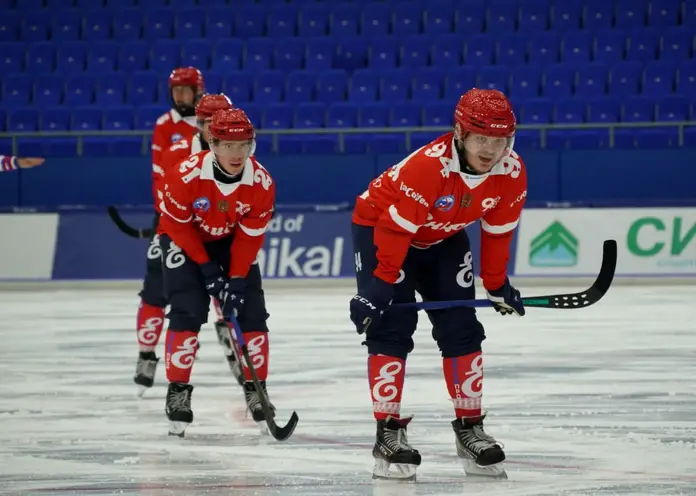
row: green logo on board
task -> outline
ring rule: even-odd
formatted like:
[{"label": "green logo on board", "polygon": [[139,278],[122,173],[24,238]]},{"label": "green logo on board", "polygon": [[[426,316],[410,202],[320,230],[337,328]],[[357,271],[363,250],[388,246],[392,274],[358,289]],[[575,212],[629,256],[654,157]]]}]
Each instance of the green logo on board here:
[{"label": "green logo on board", "polygon": [[575,266],[578,261],[578,239],[566,228],[560,222],[555,221],[540,234],[532,240],[530,248],[529,262],[530,266],[537,267],[568,267]]}]

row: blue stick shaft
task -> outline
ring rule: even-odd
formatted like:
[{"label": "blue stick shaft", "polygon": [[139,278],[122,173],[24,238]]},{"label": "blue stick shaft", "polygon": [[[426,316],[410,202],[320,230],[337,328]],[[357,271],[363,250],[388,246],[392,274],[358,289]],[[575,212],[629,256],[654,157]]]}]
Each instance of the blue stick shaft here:
[{"label": "blue stick shaft", "polygon": [[431,310],[465,307],[492,307],[493,305],[491,301],[487,299],[475,299],[473,300],[456,300],[440,301],[424,302],[402,303],[392,305],[388,308],[404,309]]}]

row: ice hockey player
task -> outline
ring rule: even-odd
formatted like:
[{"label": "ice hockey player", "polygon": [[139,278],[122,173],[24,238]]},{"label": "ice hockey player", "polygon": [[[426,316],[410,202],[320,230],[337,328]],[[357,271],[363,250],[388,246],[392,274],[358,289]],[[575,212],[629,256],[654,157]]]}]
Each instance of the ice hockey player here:
[{"label": "ice hockey player", "polygon": [[[166,297],[170,304],[169,321],[166,338],[165,365],[169,385],[166,401],[166,413],[170,423],[170,434],[183,436],[186,428],[192,421],[191,396],[194,387],[189,382],[197,348],[198,332],[207,319],[210,297],[217,298],[222,304],[224,315],[236,315],[247,342],[252,364],[242,363],[246,380],[244,386],[247,405],[255,421],[260,424],[265,421],[258,394],[267,394],[265,383],[268,372],[269,347],[266,309],[260,271],[255,259],[263,243],[265,230],[272,214],[275,194],[275,186],[270,175],[253,156],[255,147],[255,129],[242,109],[218,110],[213,116],[209,126],[210,151],[202,151],[181,162],[176,169],[168,172],[160,206],[162,214],[158,229],[162,254]],[[253,366],[262,384],[262,391],[256,391],[247,365]]]},{"label": "ice hockey player", "polygon": [[45,160],[44,158],[23,158],[7,155],[0,155],[0,172],[4,172],[19,169],[32,168],[43,164]]},{"label": "ice hockey player", "polygon": [[[162,153],[175,143],[183,139],[190,143],[197,131],[195,113],[195,107],[204,90],[204,80],[200,71],[193,67],[184,67],[173,70],[169,77],[168,84],[172,104],[172,108],[158,119],[153,132],[152,145],[152,162],[153,194],[155,210],[154,227],[158,222],[160,213],[159,209],[164,171],[161,164]],[[138,385],[140,396],[153,385],[158,359],[155,352],[164,324],[166,302],[164,294],[158,237],[154,234],[149,241],[146,265],[146,273],[139,296],[141,300],[137,312],[136,325],[139,354],[134,381]]]},{"label": "ice hockey player", "polygon": [[[414,302],[416,290],[425,300],[467,300],[475,297],[472,253],[465,227],[481,219],[481,278],[488,297],[501,314],[525,315],[519,292],[512,286],[506,275],[511,240],[525,202],[527,183],[523,161],[513,149],[516,120],[509,100],[498,90],[472,89],[461,96],[455,110],[453,130],[419,149],[375,179],[357,200],[353,215],[352,237],[355,256],[358,292],[350,302],[350,316],[360,334],[366,333],[369,384],[377,427],[377,437],[373,450],[375,478],[414,479],[422,456],[407,441],[407,426],[411,418],[400,418],[400,405],[404,383],[406,360],[414,345],[412,338],[418,318],[416,310],[388,309],[390,304]],[[473,308],[454,308],[428,312],[434,338],[441,352],[444,377],[455,411],[454,429],[457,453],[462,458],[466,474],[506,478],[502,465],[505,455],[501,445],[484,431],[481,406],[483,377],[482,342],[486,336]]]}]

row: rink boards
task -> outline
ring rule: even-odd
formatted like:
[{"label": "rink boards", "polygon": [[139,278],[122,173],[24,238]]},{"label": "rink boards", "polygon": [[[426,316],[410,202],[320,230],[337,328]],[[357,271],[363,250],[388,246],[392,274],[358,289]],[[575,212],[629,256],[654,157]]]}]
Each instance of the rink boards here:
[{"label": "rink boards", "polygon": [[[643,276],[696,277],[696,207],[652,208],[610,208],[526,209],[514,238],[509,268],[510,275],[537,277],[593,277],[599,268],[603,239],[616,239],[619,249],[617,276]],[[0,280],[66,280],[139,279],[143,277],[148,241],[129,238],[118,230],[104,211],[73,210],[59,213],[20,213],[0,215]],[[350,211],[341,209],[283,210],[276,214],[269,228],[264,247],[258,258],[262,273],[268,278],[300,278],[351,277],[354,271],[350,232]],[[147,227],[151,224],[152,213],[144,210],[131,210],[124,213],[125,220],[134,227]],[[479,258],[480,227],[477,222],[467,227],[476,265]]]}]

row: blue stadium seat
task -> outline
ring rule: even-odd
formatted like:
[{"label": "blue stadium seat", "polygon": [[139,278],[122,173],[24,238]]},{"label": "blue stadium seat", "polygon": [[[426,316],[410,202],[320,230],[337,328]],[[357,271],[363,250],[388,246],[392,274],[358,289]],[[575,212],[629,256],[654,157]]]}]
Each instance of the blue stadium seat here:
[{"label": "blue stadium seat", "polygon": [[588,117],[587,121],[591,123],[614,123],[619,121],[621,106],[618,98],[601,98],[588,101]]},{"label": "blue stadium seat", "polygon": [[113,19],[112,32],[114,40],[137,40],[141,37],[143,18],[139,11],[131,9],[120,10],[113,13]]},{"label": "blue stadium seat", "polygon": [[489,67],[483,67],[480,71],[476,87],[488,89],[497,89],[505,93],[508,93],[508,85],[510,77],[507,68],[496,66]]},{"label": "blue stadium seat", "polygon": [[89,11],[84,14],[83,21],[82,39],[90,42],[107,40],[111,38],[111,27],[113,16],[111,12],[102,9]]},{"label": "blue stadium seat", "polygon": [[608,68],[600,64],[594,64],[584,67],[580,67],[577,72],[577,82],[575,86],[575,95],[583,97],[597,97],[602,96],[606,93],[608,77]]},{"label": "blue stadium seat", "polygon": [[433,44],[431,54],[431,65],[449,68],[460,66],[463,56],[463,44],[461,40],[461,36],[453,34],[444,34],[436,37]]},{"label": "blue stadium seat", "polygon": [[481,3],[473,3],[460,10],[455,18],[456,20],[456,24],[453,31],[456,33],[468,33],[475,34],[483,32],[486,21],[487,11],[486,6]]},{"label": "blue stadium seat", "polygon": [[105,108],[124,104],[125,98],[126,78],[124,74],[118,73],[107,74],[99,75],[97,86],[95,90],[95,103]]},{"label": "blue stadium seat", "polygon": [[8,112],[8,131],[13,132],[30,132],[38,130],[39,115],[37,109],[27,108],[17,108]]},{"label": "blue stadium seat", "polygon": [[246,39],[247,38],[263,36],[266,31],[266,10],[257,5],[245,5],[236,10],[235,28],[234,31],[236,36]]},{"label": "blue stadium seat", "polygon": [[656,61],[646,65],[644,73],[644,79],[641,92],[654,96],[667,95],[672,93],[674,89],[676,76],[675,66],[667,62]]},{"label": "blue stadium seat", "polygon": [[388,125],[391,127],[418,127],[422,125],[423,110],[421,106],[414,103],[409,103],[392,107],[389,116]]},{"label": "blue stadium seat", "polygon": [[44,109],[41,114],[40,119],[40,130],[57,132],[60,131],[67,131],[70,129],[71,121],[71,113],[67,108],[58,106],[60,107],[53,107]]},{"label": "blue stadium seat", "polygon": [[23,43],[0,43],[0,70],[4,74],[15,74],[21,72],[24,68],[24,61],[26,57],[25,46]]},{"label": "blue stadium seat", "polygon": [[85,106],[87,107],[76,107],[72,116],[72,129],[85,131],[98,130],[102,129],[102,113],[99,108]]},{"label": "blue stadium seat", "polygon": [[49,73],[54,72],[56,55],[56,49],[54,45],[49,42],[32,43],[28,49],[25,69],[27,72],[38,73]]},{"label": "blue stadium seat", "polygon": [[300,13],[298,27],[298,35],[304,37],[318,37],[325,36],[328,30],[330,11],[326,5],[320,4],[308,4],[303,7]]},{"label": "blue stadium seat", "polygon": [[379,91],[379,100],[388,103],[403,103],[410,99],[410,89],[412,78],[412,72],[405,69],[395,69],[384,73],[380,76]]},{"label": "blue stadium seat", "polygon": [[631,61],[645,62],[655,60],[658,54],[659,34],[657,31],[646,29],[636,30],[629,34],[628,42],[628,46],[626,54],[626,60]]},{"label": "blue stadium seat", "polygon": [[9,12],[5,9],[1,18],[0,16],[0,43],[14,42],[19,40],[22,21],[20,15],[16,12]]},{"label": "blue stadium seat", "polygon": [[211,68],[221,71],[237,71],[241,66],[241,61],[243,57],[244,46],[243,41],[239,39],[232,38],[230,39],[221,39],[216,42],[213,52],[213,56],[211,64]]},{"label": "blue stadium seat", "polygon": [[286,100],[294,103],[311,102],[314,98],[317,86],[317,74],[311,71],[294,71],[287,75],[285,94],[286,94]]},{"label": "blue stadium seat", "polygon": [[318,74],[316,100],[321,102],[328,103],[341,102],[346,98],[348,85],[348,75],[346,71],[337,69]]},{"label": "blue stadium seat", "polygon": [[263,112],[262,125],[264,129],[287,129],[292,127],[293,119],[293,110],[291,105],[286,103],[273,103],[265,106]]},{"label": "blue stadium seat", "polygon": [[352,102],[334,102],[329,105],[327,109],[326,123],[326,127],[331,128],[351,128],[356,127],[357,121],[357,108]]},{"label": "blue stadium seat", "polygon": [[614,8],[612,4],[607,2],[598,2],[587,5],[585,8],[583,23],[583,28],[587,30],[593,30],[608,29],[612,26],[614,18]]},{"label": "blue stadium seat", "polygon": [[134,111],[134,107],[130,106],[115,106],[105,110],[103,115],[104,123],[104,129],[109,130],[120,131],[133,129],[134,125],[133,117]]},{"label": "blue stadium seat", "polygon": [[336,55],[334,59],[334,68],[350,71],[367,67],[368,62],[369,44],[369,40],[361,37],[347,37],[339,40]]},{"label": "blue stadium seat", "polygon": [[626,95],[630,96],[639,93],[640,89],[640,81],[642,77],[643,67],[641,63],[637,62],[623,62],[612,67],[610,75],[609,93],[616,96]]},{"label": "blue stadium seat", "polygon": [[208,70],[209,71],[205,71],[204,80],[206,93],[217,94],[222,93],[223,79],[222,75],[220,72]]},{"label": "blue stadium seat", "polygon": [[158,93],[158,85],[159,81],[156,74],[148,72],[136,72],[131,76],[127,86],[126,99],[129,104],[136,106],[152,104],[157,101]]},{"label": "blue stadium seat", "polygon": [[618,30],[599,32],[595,38],[596,46],[593,59],[597,62],[611,64],[622,61],[625,55],[626,39],[626,33]]},{"label": "blue stadium seat", "polygon": [[62,74],[68,73],[83,72],[86,66],[87,48],[87,44],[80,41],[70,41],[60,44],[57,54],[57,71]]},{"label": "blue stadium seat", "polygon": [[79,12],[70,10],[58,11],[54,13],[51,32],[51,42],[76,41],[80,39],[82,31],[82,17]]},{"label": "blue stadium seat", "polygon": [[154,127],[157,120],[162,114],[168,110],[167,106],[153,105],[145,105],[136,109],[135,118],[135,124],[134,128],[140,130],[152,130]]},{"label": "blue stadium seat", "polygon": [[35,12],[25,12],[23,15],[23,21],[21,29],[21,40],[28,43],[47,41],[50,24],[50,17],[46,11],[37,11]]},{"label": "blue stadium seat", "polygon": [[394,9],[392,20],[392,27],[391,31],[394,36],[402,36],[415,35],[420,33],[422,29],[423,13],[420,5],[416,4],[404,3]]},{"label": "blue stadium seat", "polygon": [[452,125],[454,112],[454,106],[447,102],[437,102],[435,103],[430,103],[424,106],[423,111],[423,126],[443,127]]},{"label": "blue stadium seat", "polygon": [[493,6],[488,10],[488,16],[486,28],[488,32],[495,33],[514,33],[517,27],[518,7],[514,4],[501,3],[501,4]]},{"label": "blue stadium seat", "polygon": [[[670,26],[674,26],[678,24],[681,5],[679,3],[666,1],[662,2],[652,2],[652,9],[647,23],[651,26],[660,28]],[[685,8],[693,7],[693,2],[686,1],[685,4]]]},{"label": "blue stadium seat", "polygon": [[522,36],[511,35],[505,36],[501,35],[498,39],[498,43],[496,59],[496,64],[510,66],[524,65],[526,61],[526,48],[527,40]]},{"label": "blue stadium seat", "polygon": [[225,74],[223,86],[224,93],[235,103],[251,102],[252,86],[252,78],[250,74],[242,72],[229,72]]},{"label": "blue stadium seat", "polygon": [[656,121],[685,121],[689,120],[689,101],[685,96],[679,95],[670,95],[659,100],[657,104],[656,113]]},{"label": "blue stadium seat", "polygon": [[96,42],[89,45],[90,46],[87,58],[87,64],[86,71],[97,74],[102,74],[116,71],[118,56],[118,45],[110,42]]},{"label": "blue stadium seat", "polygon": [[373,102],[371,103],[367,103],[361,106],[358,112],[358,127],[363,128],[382,128],[387,127],[389,115],[390,106],[382,102]]},{"label": "blue stadium seat", "polygon": [[147,43],[142,41],[125,41],[119,44],[119,50],[117,58],[117,66],[119,71],[131,73],[132,72],[146,70],[148,63],[148,57],[149,47]]},{"label": "blue stadium seat", "polygon": [[545,79],[541,94],[548,98],[564,98],[570,96],[573,91],[575,72],[573,67],[558,65],[547,68],[545,72]]},{"label": "blue stadium seat", "polygon": [[544,98],[534,98],[526,101],[521,109],[520,116],[520,121],[525,124],[547,124],[551,122],[554,110],[553,104],[551,100]]},{"label": "blue stadium seat", "polygon": [[550,24],[553,30],[560,32],[565,32],[580,29],[582,21],[582,4],[575,2],[558,2],[553,9],[553,15],[550,21]]},{"label": "blue stadium seat", "polygon": [[538,97],[540,93],[541,81],[541,71],[538,67],[532,66],[521,66],[515,68],[511,75],[509,91],[511,98],[525,99]]},{"label": "blue stadium seat", "polygon": [[594,41],[591,33],[587,31],[569,32],[563,37],[561,59],[562,63],[567,64],[574,64],[579,65],[588,63],[591,58],[591,48]]},{"label": "blue stadium seat", "polygon": [[555,106],[555,115],[553,121],[557,123],[567,124],[582,123],[586,122],[587,112],[587,108],[586,101],[583,99],[571,98],[573,99],[563,99],[558,101]]},{"label": "blue stadium seat", "polygon": [[693,54],[694,38],[695,29],[691,28],[677,27],[679,28],[668,28],[663,32],[662,41],[662,48],[660,56],[660,60],[665,61],[678,61],[691,59]]},{"label": "blue stadium seat", "polygon": [[173,33],[174,13],[172,10],[164,9],[156,9],[145,14],[145,19],[143,25],[143,36],[148,39],[171,38]]},{"label": "blue stadium seat", "polygon": [[283,72],[272,70],[259,73],[254,83],[254,90],[253,95],[254,99],[254,103],[261,104],[276,103],[282,101],[284,96],[284,92],[285,78]]},{"label": "blue stadium seat", "polygon": [[33,78],[25,74],[10,74],[4,78],[2,106],[6,108],[15,108],[24,107],[30,104],[31,100],[31,95],[33,83]]},{"label": "blue stadium seat", "polygon": [[391,28],[391,11],[390,6],[384,4],[374,3],[370,3],[365,5],[362,12],[360,31],[362,35],[369,36],[382,36],[387,34]]},{"label": "blue stadium seat", "polygon": [[324,127],[326,108],[325,104],[318,102],[304,102],[295,106],[294,123],[293,127],[303,129],[314,129]]},{"label": "blue stadium seat", "polygon": [[190,66],[195,67],[204,72],[210,67],[210,58],[211,48],[208,40],[189,40],[184,43],[182,48],[181,61],[181,66]]},{"label": "blue stadium seat", "polygon": [[275,68],[284,71],[291,71],[300,69],[304,66],[306,49],[305,39],[299,38],[279,38],[275,47],[274,62],[273,64]]},{"label": "blue stadium seat", "polygon": [[296,35],[297,29],[298,12],[294,7],[288,6],[276,6],[270,11],[268,18],[268,32],[273,34],[273,36],[278,38],[283,37],[292,37]]},{"label": "blue stadium seat", "polygon": [[33,105],[44,108],[45,107],[56,106],[62,103],[63,97],[63,90],[64,80],[62,76],[52,75],[44,75],[36,79],[34,84]]},{"label": "blue stadium seat", "polygon": [[157,40],[153,42],[150,54],[149,69],[160,73],[169,74],[172,70],[181,65],[181,46],[179,42],[172,40]]},{"label": "blue stadium seat", "polygon": [[273,39],[261,37],[255,37],[247,40],[245,46],[244,70],[252,72],[263,71],[272,68],[273,59],[273,55],[275,47],[275,42]]},{"label": "blue stadium seat", "polygon": [[619,0],[615,10],[615,25],[619,28],[641,28],[645,26],[647,20],[649,8],[649,4],[647,1],[637,0]]},{"label": "blue stadium seat", "polygon": [[354,36],[358,35],[358,30],[360,15],[360,10],[358,6],[352,5],[348,5],[336,5],[331,15],[329,32],[330,31],[330,36],[342,38]]},{"label": "blue stadium seat", "polygon": [[369,69],[363,69],[354,71],[349,85],[348,100],[355,103],[368,103],[377,100],[379,84],[379,77],[376,71]]},{"label": "blue stadium seat", "polygon": [[[267,106],[261,106],[254,104],[246,103],[242,106],[245,112],[255,127],[259,128],[263,128],[263,109]],[[258,136],[257,138],[257,150],[258,148]]]},{"label": "blue stadium seat", "polygon": [[203,38],[204,33],[205,15],[203,9],[188,9],[186,10],[177,10],[174,26],[174,36],[178,39],[187,40]]},{"label": "blue stadium seat", "polygon": [[472,67],[468,67],[460,67],[449,72],[447,76],[444,91],[444,99],[451,102],[456,102],[460,98],[462,94],[475,86],[477,71]]},{"label": "blue stadium seat", "polygon": [[655,111],[654,102],[649,98],[645,96],[632,96],[625,101],[623,105],[622,118],[622,122],[645,122],[654,121]]},{"label": "blue stadium seat", "polygon": [[541,4],[531,4],[527,5],[522,5],[520,9],[519,26],[519,32],[530,32],[543,31],[547,30],[549,23],[549,9],[547,5]]},{"label": "blue stadium seat", "polygon": [[370,50],[369,49],[368,62],[370,67],[375,68],[383,69],[396,67],[397,55],[399,48],[396,39],[385,36],[383,37],[377,37],[372,40]]},{"label": "blue stadium seat", "polygon": [[493,64],[495,44],[495,39],[489,35],[476,35],[468,38],[466,43],[465,56],[465,60],[466,64],[471,65],[484,66]]},{"label": "blue stadium seat", "polygon": [[679,69],[678,79],[676,89],[678,93],[686,95],[696,95],[696,65],[692,64],[681,66]]},{"label": "blue stadium seat", "polygon": [[539,33],[533,34],[529,44],[528,60],[529,64],[538,65],[549,65],[557,63],[559,59],[559,47],[560,43],[558,34],[551,32]]},{"label": "blue stadium seat", "polygon": [[94,98],[94,90],[96,86],[96,78],[94,75],[86,74],[72,75],[67,79],[65,84],[64,99],[65,104],[71,107],[84,106],[92,105]]},{"label": "blue stadium seat", "polygon": [[405,38],[401,46],[401,55],[399,58],[399,67],[417,68],[429,65],[430,53],[430,46],[429,39],[419,36]]},{"label": "blue stadium seat", "polygon": [[232,37],[234,33],[234,11],[231,10],[225,7],[226,8],[213,8],[207,9],[207,14],[205,28],[205,34],[207,39],[223,40]]},{"label": "blue stadium seat", "polygon": [[443,91],[443,83],[447,73],[443,70],[426,68],[415,73],[412,79],[411,94],[412,100],[423,103],[436,101],[441,99]]}]

